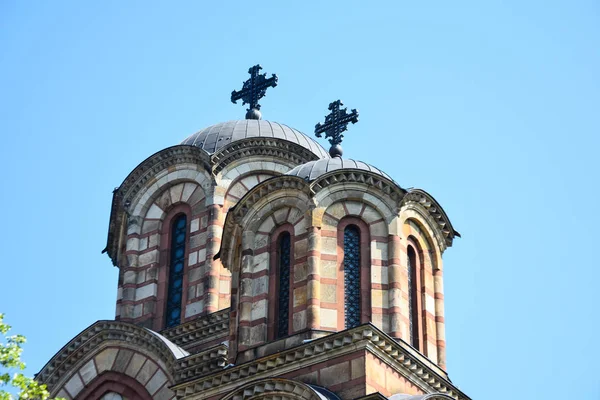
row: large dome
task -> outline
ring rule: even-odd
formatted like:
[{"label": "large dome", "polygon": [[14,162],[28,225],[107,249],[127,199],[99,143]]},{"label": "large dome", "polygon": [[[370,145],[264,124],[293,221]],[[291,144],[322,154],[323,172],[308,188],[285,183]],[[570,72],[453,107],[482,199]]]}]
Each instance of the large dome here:
[{"label": "large dome", "polygon": [[230,143],[247,138],[258,137],[276,138],[295,143],[309,150],[320,158],[329,158],[328,152],[319,144],[314,140],[301,132],[285,125],[274,122],[263,120],[250,120],[235,120],[217,124],[206,128],[186,138],[181,144],[196,146],[203,149],[209,154],[213,154]]},{"label": "large dome", "polygon": [[328,172],[341,169],[356,169],[368,171],[380,175],[393,182],[394,182],[392,178],[384,172],[377,168],[363,162],[350,159],[343,159],[335,156],[334,158],[322,159],[305,163],[294,168],[286,174],[299,177],[308,181],[312,181]]}]

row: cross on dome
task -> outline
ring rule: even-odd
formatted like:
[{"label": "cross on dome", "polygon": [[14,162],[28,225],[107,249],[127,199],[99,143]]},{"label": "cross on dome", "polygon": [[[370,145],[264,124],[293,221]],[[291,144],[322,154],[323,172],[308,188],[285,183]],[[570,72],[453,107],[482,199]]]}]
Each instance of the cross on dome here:
[{"label": "cross on dome", "polygon": [[320,138],[322,133],[325,133],[325,137],[328,138],[331,145],[332,146],[329,151],[331,157],[341,157],[343,153],[342,150],[341,143],[344,137],[342,133],[347,130],[347,126],[350,122],[353,124],[358,122],[358,112],[356,109],[352,109],[350,113],[347,112],[347,108],[339,109],[343,105],[342,101],[338,99],[330,104],[328,108],[332,112],[326,116],[324,124],[318,123],[315,127],[315,135]]},{"label": "cross on dome", "polygon": [[250,78],[243,83],[243,88],[239,91],[232,91],[231,100],[234,104],[237,104],[237,100],[241,99],[243,101],[242,105],[249,104],[246,115],[246,119],[261,119],[260,107],[259,100],[266,95],[267,88],[277,86],[278,78],[276,74],[272,74],[271,78],[266,78],[266,73],[259,74],[259,71],[263,68],[258,64],[249,69]]}]

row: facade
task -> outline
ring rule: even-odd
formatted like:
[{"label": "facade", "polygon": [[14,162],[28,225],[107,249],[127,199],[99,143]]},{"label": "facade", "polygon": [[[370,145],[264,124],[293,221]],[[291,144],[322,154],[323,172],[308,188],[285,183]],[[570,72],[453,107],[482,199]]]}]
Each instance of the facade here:
[{"label": "facade", "polygon": [[143,400],[196,399],[470,399],[451,383],[446,372],[442,254],[458,234],[439,204],[426,191],[401,188],[393,179],[372,165],[342,157],[338,141],[329,153],[311,137],[285,125],[260,119],[259,106],[254,98],[245,119],[220,123],[199,131],[178,144],[153,154],[136,167],[114,192],[106,252],[119,271],[118,295],[115,320],[99,321],[80,333],[56,354],[36,376],[53,394],[67,399],[139,399]]}]

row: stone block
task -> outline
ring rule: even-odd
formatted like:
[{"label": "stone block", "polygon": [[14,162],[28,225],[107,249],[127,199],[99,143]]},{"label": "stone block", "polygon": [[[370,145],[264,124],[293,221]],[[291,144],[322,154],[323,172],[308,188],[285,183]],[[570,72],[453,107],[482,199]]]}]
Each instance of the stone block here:
[{"label": "stone block", "polygon": [[140,239],[139,244],[138,250],[141,251],[146,250],[148,247],[149,240],[148,237],[145,237]]},{"label": "stone block", "polygon": [[388,284],[388,267],[386,266],[372,265],[371,268],[371,282],[377,284]]},{"label": "stone block", "polygon": [[196,218],[192,220],[190,224],[190,233],[193,233],[199,230],[200,220],[199,218]]},{"label": "stone block", "polygon": [[327,208],[326,213],[334,217],[339,220],[346,216],[346,212],[341,202],[339,202],[331,205]]},{"label": "stone block", "polygon": [[259,254],[258,254],[253,257],[253,265],[252,272],[256,273],[264,270],[268,270],[269,268],[269,254],[268,252],[264,252]]},{"label": "stone block", "polygon": [[201,232],[203,233],[200,233],[190,237],[189,244],[191,249],[206,245],[207,239],[207,233],[205,232]]},{"label": "stone block", "polygon": [[387,248],[388,248],[387,243],[381,242],[371,241],[371,255],[372,259],[379,260],[383,260],[387,261],[388,257],[388,253]]},{"label": "stone block", "polygon": [[387,237],[387,225],[384,221],[380,221],[375,224],[369,225],[369,232],[371,233],[371,237],[376,236],[383,237]]},{"label": "stone block", "polygon": [[294,282],[299,282],[307,279],[307,269],[308,267],[306,262],[304,262],[293,266],[293,278]]},{"label": "stone block", "polygon": [[253,345],[265,342],[267,340],[266,329],[266,324],[262,323],[257,325],[250,328],[250,331],[249,344]]},{"label": "stone block", "polygon": [[114,364],[112,368],[113,371],[124,373],[125,370],[130,360],[133,355],[133,352],[129,350],[124,349],[120,349],[118,354],[115,360]]},{"label": "stone block", "polygon": [[307,256],[308,240],[307,238],[300,240],[294,242],[294,258],[297,259]]},{"label": "stone block", "polygon": [[203,300],[201,300],[196,302],[188,304],[185,308],[185,318],[188,318],[192,316],[200,314],[203,310],[204,304]]},{"label": "stone block", "polygon": [[137,353],[135,353],[132,358],[125,372],[128,375],[134,378],[136,377],[147,358]]},{"label": "stone block", "polygon": [[83,388],[85,386],[84,385],[78,374],[74,374],[65,385],[66,390],[68,391],[73,398],[75,398]]},{"label": "stone block", "polygon": [[159,252],[157,249],[155,249],[139,255],[138,260],[138,265],[143,266],[158,262]]},{"label": "stone block", "polygon": [[306,310],[302,310],[293,314],[293,328],[294,332],[297,332],[306,328],[307,324],[306,314]]},{"label": "stone block", "polygon": [[159,219],[163,219],[164,215],[164,211],[160,207],[155,204],[152,204],[148,210],[145,217],[147,219],[154,219],[158,220]]},{"label": "stone block", "polygon": [[198,253],[197,251],[194,251],[190,252],[188,260],[188,265],[192,266],[193,265],[197,263],[198,259]]},{"label": "stone block", "polygon": [[269,285],[268,276],[265,275],[257,278],[253,279],[252,286],[253,292],[253,296],[257,296],[259,295],[268,293]]},{"label": "stone block", "polygon": [[153,397],[153,400],[168,400],[172,398],[174,398],[174,392],[169,389],[168,385],[164,385]]},{"label": "stone block", "polygon": [[169,192],[170,192],[171,200],[172,204],[177,203],[180,201],[184,186],[183,182],[170,188]]},{"label": "stone block", "polygon": [[305,305],[307,301],[307,294],[306,285],[293,289],[293,306],[295,307],[303,305]]},{"label": "stone block", "polygon": [[375,209],[372,207],[367,205],[365,209],[363,210],[362,217],[367,223],[371,223],[375,221],[377,221],[383,218],[381,214]]},{"label": "stone block", "polygon": [[363,206],[363,204],[355,201],[345,201],[345,206],[348,211],[348,215],[357,216],[359,216],[362,210]]},{"label": "stone block", "polygon": [[356,379],[365,376],[365,358],[361,357],[351,360],[351,380]]},{"label": "stone block", "polygon": [[94,362],[93,358],[92,360],[87,361],[87,363],[83,365],[79,371],[79,373],[83,381],[86,385],[92,381],[97,375],[97,371]]},{"label": "stone block", "polygon": [[139,238],[135,237],[130,237],[132,238],[127,239],[126,247],[126,251],[134,250],[137,251],[139,247]]},{"label": "stone block", "polygon": [[337,285],[331,284],[321,284],[321,301],[323,302],[332,303],[336,303],[337,299],[336,297],[337,291]]},{"label": "stone block", "polygon": [[251,302],[252,306],[251,317],[253,321],[257,320],[261,318],[266,318],[267,316],[268,307],[268,303],[266,299],[256,301],[252,303]]},{"label": "stone block", "polygon": [[274,212],[273,217],[278,225],[280,225],[287,221],[287,216],[291,208],[287,207],[278,210]]},{"label": "stone block", "polygon": [[136,272],[131,270],[129,271],[124,272],[123,277],[123,284],[129,284],[136,283]]},{"label": "stone block", "polygon": [[306,233],[308,226],[308,221],[306,217],[302,217],[301,219],[296,222],[295,221],[294,230],[294,234],[297,236]]},{"label": "stone block", "polygon": [[253,245],[253,249],[256,250],[267,246],[268,242],[269,236],[265,234],[258,234],[258,232],[255,236]]},{"label": "stone block", "polygon": [[336,261],[325,260],[321,260],[320,264],[321,276],[325,278],[336,279],[337,279],[337,275],[338,265]]},{"label": "stone block", "polygon": [[153,395],[167,382],[167,378],[163,371],[159,369],[146,384],[145,387],[151,395]]},{"label": "stone block", "polygon": [[322,237],[321,240],[321,254],[333,255],[337,255],[337,238],[335,237]]},{"label": "stone block", "polygon": [[378,289],[372,289],[371,292],[371,301],[372,307],[384,308],[388,308],[389,304],[388,303],[388,298],[387,291],[382,290]]},{"label": "stone block", "polygon": [[200,263],[204,262],[206,259],[206,248],[205,248],[198,250],[198,257],[197,262]]},{"label": "stone block", "polygon": [[333,309],[331,309],[321,308],[320,313],[321,321],[321,326],[324,328],[332,328],[337,329],[337,324],[338,314],[337,310]]},{"label": "stone block", "polygon": [[156,283],[152,283],[140,287],[136,289],[135,299],[138,300],[144,299],[148,297],[156,295],[157,291],[157,285]]},{"label": "stone block", "polygon": [[182,193],[181,200],[183,202],[188,202],[189,199],[198,186],[196,184],[187,182],[189,183],[184,183],[184,188]]},{"label": "stone block", "polygon": [[158,367],[155,363],[150,360],[147,360],[142,366],[139,371],[136,378],[141,384],[145,385],[148,381],[154,374]]},{"label": "stone block", "polygon": [[320,379],[320,385],[326,387],[347,382],[350,380],[350,361],[346,361],[322,369],[319,371]]},{"label": "stone block", "polygon": [[[158,246],[159,240],[159,236],[161,236],[157,233],[153,234],[148,237],[148,247],[151,248]],[[142,250],[141,248],[140,250]]]}]

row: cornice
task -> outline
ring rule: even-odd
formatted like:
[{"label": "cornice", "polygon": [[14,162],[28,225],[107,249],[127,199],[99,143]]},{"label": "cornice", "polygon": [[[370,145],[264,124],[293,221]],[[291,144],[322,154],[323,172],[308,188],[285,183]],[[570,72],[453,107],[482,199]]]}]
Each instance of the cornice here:
[{"label": "cornice", "polygon": [[75,364],[84,359],[108,342],[122,342],[134,346],[138,349],[144,349],[165,363],[170,372],[177,358],[168,346],[156,333],[132,324],[116,321],[104,321],[96,322],[79,334],[63,347],[42,369],[36,376],[36,380],[48,386],[49,390],[53,389],[57,382],[72,369]]},{"label": "cornice", "polygon": [[279,158],[292,164],[297,165],[319,159],[319,157],[301,145],[277,138],[259,137],[254,137],[235,141],[226,146],[215,153],[211,156],[212,168],[214,175],[218,174],[228,165],[236,160],[248,157],[255,156]]},{"label": "cornice", "polygon": [[177,382],[205,375],[217,370],[223,369],[227,364],[227,360],[228,350],[227,346],[223,344],[218,345],[178,360],[175,370],[175,381]]},{"label": "cornice", "polygon": [[327,336],[290,349],[243,364],[215,372],[210,375],[178,384],[172,387],[178,398],[192,398],[196,396],[204,398],[230,391],[235,386],[257,379],[265,378],[271,376],[275,373],[281,375],[294,371],[300,362],[304,367],[308,364],[313,365],[361,349],[366,349],[384,360],[408,378],[415,382],[427,392],[443,393],[457,400],[469,400],[467,396],[451,384],[442,370],[422,355],[403,342],[393,339],[371,324],[366,324],[358,327]]},{"label": "cornice", "polygon": [[189,322],[161,331],[160,334],[179,346],[185,349],[191,348],[213,340],[220,335],[229,333],[229,309],[224,309],[193,320]]},{"label": "cornice", "polygon": [[[319,395],[312,387],[304,383],[287,379],[277,378],[269,378],[249,383],[241,386],[221,399],[224,400],[244,400],[256,398],[272,400],[323,400],[324,397]],[[337,396],[334,397],[339,399]]]},{"label": "cornice", "polygon": [[426,192],[420,189],[411,189],[403,199],[400,206],[402,207],[406,205],[414,204],[423,209],[435,223],[435,226],[441,235],[443,240],[440,244],[442,251],[447,247],[451,247],[453,242],[454,237],[460,237],[459,233],[455,231],[449,219],[444,211],[437,201],[430,195]]},{"label": "cornice", "polygon": [[379,174],[364,170],[358,169],[338,169],[320,176],[310,184],[311,191],[315,194],[328,187],[336,184],[353,183],[363,184],[376,189],[388,196],[397,204],[401,202],[407,192],[397,184]]}]

